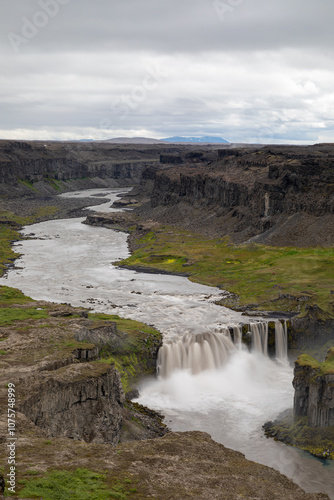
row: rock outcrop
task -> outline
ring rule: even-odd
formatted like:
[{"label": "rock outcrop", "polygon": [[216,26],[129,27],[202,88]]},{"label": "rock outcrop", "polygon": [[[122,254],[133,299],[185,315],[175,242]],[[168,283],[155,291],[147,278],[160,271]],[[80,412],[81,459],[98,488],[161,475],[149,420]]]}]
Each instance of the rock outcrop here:
[{"label": "rock outcrop", "polygon": [[60,369],[27,398],[19,408],[33,423],[44,430],[48,437],[61,436],[88,442],[117,444],[120,438],[122,423],[122,409],[125,399],[118,371],[113,368],[98,367],[85,363]]},{"label": "rock outcrop", "polygon": [[[237,243],[249,240],[283,246],[293,245],[302,246],[331,246],[334,242],[334,172],[332,167],[334,160],[334,145],[317,145],[305,147],[276,146],[253,148],[221,149],[216,153],[218,157],[215,161],[192,163],[183,158],[183,165],[175,166],[176,161],[171,156],[170,167],[158,170],[155,174],[154,186],[151,195],[151,211],[149,215],[169,223],[175,223],[206,234],[217,235],[228,235]],[[161,161],[167,162],[164,156]]]},{"label": "rock outcrop", "polygon": [[308,416],[308,424],[312,427],[325,427],[334,426],[334,348],[329,350],[325,363],[320,363],[306,354],[299,357],[295,364],[295,368],[293,384],[295,389],[294,404],[294,412],[295,416]]},{"label": "rock outcrop", "polygon": [[119,147],[105,143],[82,144],[78,143],[46,142],[48,143],[32,142],[0,141],[0,184],[16,185],[19,180],[33,184],[46,179],[52,179],[59,181],[87,178],[96,178],[122,180],[124,185],[132,185],[138,183],[143,169],[155,162],[159,163],[159,151],[148,147],[143,149],[127,146]]},{"label": "rock outcrop", "polygon": [[[122,331],[119,325],[123,323],[121,319],[113,321],[107,319],[87,318],[88,311],[80,308],[74,308],[68,305],[56,305],[38,302],[39,310],[47,311],[47,324],[44,317],[27,324],[27,331],[23,327],[22,323],[0,327],[0,338],[3,347],[0,366],[0,442],[4,441],[6,434],[5,427],[1,427],[1,421],[6,425],[7,399],[6,383],[10,380],[15,387],[16,399],[16,414],[24,417],[47,438],[60,437],[84,441],[88,443],[106,443],[115,445],[121,441],[125,432],[128,439],[137,439],[150,438],[165,434],[166,430],[159,416],[145,414],[143,421],[137,416],[140,408],[132,409],[129,402],[125,406],[125,399],[119,371],[113,365],[118,359],[118,367],[122,369],[122,355],[126,358],[130,350],[133,355],[132,364],[129,368],[132,378],[155,371],[155,361],[161,342],[161,334],[152,328],[142,333],[143,324],[127,322],[129,331]],[[20,312],[31,304],[27,297],[27,306],[21,304]]]}]

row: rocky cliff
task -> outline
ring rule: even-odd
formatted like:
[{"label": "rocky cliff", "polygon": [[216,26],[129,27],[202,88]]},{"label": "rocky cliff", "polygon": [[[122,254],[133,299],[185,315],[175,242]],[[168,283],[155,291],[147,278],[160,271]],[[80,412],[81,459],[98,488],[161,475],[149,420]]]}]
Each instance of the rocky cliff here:
[{"label": "rocky cliff", "polygon": [[295,389],[294,402],[294,407],[283,412],[273,421],[266,422],[263,426],[266,436],[309,452],[317,458],[334,460],[334,348],[330,348],[325,363],[320,363],[313,358],[305,354],[301,355],[295,363],[293,385]]},{"label": "rocky cliff", "polygon": [[[93,315],[89,319],[87,310],[42,302],[32,304],[28,298],[19,307],[21,315],[27,313],[25,328],[21,321],[9,326],[0,325],[1,354],[0,367],[0,443],[5,437],[5,432],[1,425],[6,419],[6,404],[8,379],[15,386],[16,402],[16,413],[30,422],[46,437],[61,437],[93,443],[106,443],[114,445],[122,441],[125,433],[126,440],[157,437],[166,433],[160,417],[136,407],[132,407],[129,401],[126,406],[120,374],[114,365],[117,359],[118,367],[122,372],[122,355],[126,358],[133,380],[141,374],[155,373],[155,361],[161,341],[161,334],[152,328],[142,333],[144,325],[123,320],[98,319]],[[30,320],[31,309],[43,312],[41,319]],[[131,346],[131,367],[127,357]],[[5,314],[0,306],[1,318]],[[123,331],[122,324],[128,329]]]},{"label": "rocky cliff", "polygon": [[48,179],[52,179],[62,181],[85,178],[97,178],[121,180],[131,185],[139,182],[141,171],[152,163],[159,161],[159,151],[152,148],[140,149],[127,146],[119,147],[103,143],[92,144],[49,142],[45,143],[35,142],[0,141],[0,183],[4,184],[15,185],[21,180],[27,183],[34,183]]},{"label": "rocky cliff", "polygon": [[62,181],[85,178],[92,178],[111,179],[123,181],[123,185],[133,185],[139,182],[143,169],[160,165],[160,156],[179,154],[179,150],[183,151],[186,156],[190,158],[188,153],[189,147],[182,146],[158,145],[114,144],[100,142],[85,143],[75,142],[62,142],[16,141],[0,140],[0,184],[16,185],[19,180],[34,183],[48,179],[52,179]]},{"label": "rocky cliff", "polygon": [[310,427],[325,427],[334,426],[334,348],[329,350],[325,363],[320,363],[309,356],[305,355],[300,356],[295,364],[295,368],[293,384],[295,389],[294,404],[294,413],[296,417],[307,416]]},{"label": "rocky cliff", "polygon": [[[223,149],[216,152],[216,159],[205,162],[202,157],[191,162],[185,158],[171,159],[170,167],[166,170],[166,157],[161,157],[165,168],[156,172],[151,198],[151,210],[150,215],[166,222],[181,224],[186,227],[209,235],[228,235],[236,242],[251,240],[275,245],[320,246],[331,246],[334,242],[334,145],[318,145],[305,147],[275,146],[255,148]],[[182,165],[175,166],[182,161]]]},{"label": "rocky cliff", "polygon": [[120,439],[122,424],[122,409],[125,399],[119,374],[113,367],[107,369],[102,365],[97,367],[92,364],[71,365],[58,370],[50,375],[47,380],[34,391],[29,390],[30,394],[18,409],[36,425],[45,430],[48,437],[59,436],[90,442],[117,444]]}]

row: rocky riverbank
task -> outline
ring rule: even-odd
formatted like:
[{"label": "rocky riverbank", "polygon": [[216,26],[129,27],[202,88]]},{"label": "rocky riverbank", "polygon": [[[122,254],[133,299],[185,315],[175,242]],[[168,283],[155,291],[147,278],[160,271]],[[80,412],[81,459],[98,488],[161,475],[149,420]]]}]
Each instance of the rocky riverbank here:
[{"label": "rocky riverbank", "polygon": [[294,404],[293,410],[289,410],[278,416],[274,422],[267,422],[264,426],[266,435],[275,439],[308,451],[318,458],[334,460],[334,347],[328,351],[325,363],[320,363],[309,355],[301,355],[295,363],[293,385],[295,389]]}]

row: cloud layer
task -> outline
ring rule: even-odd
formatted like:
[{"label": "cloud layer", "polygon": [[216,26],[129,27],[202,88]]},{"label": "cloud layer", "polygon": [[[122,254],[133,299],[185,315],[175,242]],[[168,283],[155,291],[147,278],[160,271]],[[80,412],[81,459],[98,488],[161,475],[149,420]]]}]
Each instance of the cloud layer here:
[{"label": "cloud layer", "polygon": [[171,135],[218,135],[232,142],[276,142],[308,143],[334,141],[334,111],[333,30],[334,4],[329,0],[303,0],[269,2],[265,0],[159,0],[124,0],[120,2],[81,0],[13,0],[2,5],[0,20],[1,30],[0,61],[2,69],[0,79],[0,138],[53,139],[107,138],[121,136],[147,136],[159,138]]}]

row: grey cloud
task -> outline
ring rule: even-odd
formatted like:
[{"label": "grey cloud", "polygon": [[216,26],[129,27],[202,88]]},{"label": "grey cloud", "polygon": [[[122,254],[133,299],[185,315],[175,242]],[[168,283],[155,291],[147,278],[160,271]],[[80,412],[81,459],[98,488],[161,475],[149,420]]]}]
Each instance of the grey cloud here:
[{"label": "grey cloud", "polygon": [[[146,0],[124,0],[120,1],[100,0],[96,3],[89,0],[69,0],[68,5],[60,6],[59,14],[50,20],[46,27],[41,29],[38,35],[26,49],[30,51],[68,50],[71,48],[80,51],[95,51],[98,46],[99,51],[121,50],[147,50],[163,52],[193,52],[210,50],[255,50],[265,48],[331,46],[333,40],[332,31],[332,21],[334,14],[334,4],[329,0],[316,1],[312,0],[283,0],[272,2],[265,0],[242,0],[236,3],[229,0],[172,0],[166,1]],[[22,28],[22,16],[32,20],[37,11],[41,11],[40,2],[46,2],[51,0],[14,0],[8,2],[1,18],[1,33],[12,32],[19,33]],[[228,6],[231,10],[226,12],[223,21],[220,17],[221,5]]]},{"label": "grey cloud", "polygon": [[[257,0],[168,0],[124,0],[120,1],[62,0],[64,5],[56,4],[61,0],[13,0],[1,4],[0,72],[0,136],[36,136],[79,138],[88,134],[101,138],[146,132],[155,137],[178,134],[187,135],[217,134],[234,141],[263,139],[317,141],[319,137],[333,138],[334,81],[333,28],[334,3],[330,0],[283,0],[279,1]],[[46,24],[14,52],[8,33],[22,34],[23,17],[35,22],[43,1],[58,6],[58,12],[46,19]],[[224,20],[219,6],[226,10]]]}]

